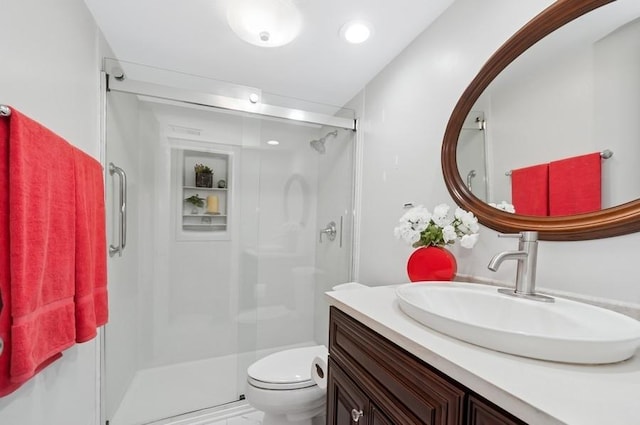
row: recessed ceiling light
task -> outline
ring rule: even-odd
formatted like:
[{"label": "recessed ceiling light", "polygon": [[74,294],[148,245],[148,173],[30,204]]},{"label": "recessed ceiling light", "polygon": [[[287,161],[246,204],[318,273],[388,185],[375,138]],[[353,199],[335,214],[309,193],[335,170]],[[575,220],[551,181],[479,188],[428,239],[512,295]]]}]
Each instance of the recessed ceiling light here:
[{"label": "recessed ceiling light", "polygon": [[269,146],[270,145],[274,146],[279,145],[280,142],[276,140],[270,140],[266,142]]},{"label": "recessed ceiling light", "polygon": [[348,23],[343,26],[340,32],[342,37],[348,42],[354,44],[364,43],[363,42],[370,38],[372,32],[371,25],[365,22],[361,21],[353,21]]},{"label": "recessed ceiling light", "polygon": [[265,47],[278,47],[289,43],[295,39],[302,29],[302,15],[291,0],[232,0],[227,10],[227,20],[232,30],[243,40],[254,45]]}]

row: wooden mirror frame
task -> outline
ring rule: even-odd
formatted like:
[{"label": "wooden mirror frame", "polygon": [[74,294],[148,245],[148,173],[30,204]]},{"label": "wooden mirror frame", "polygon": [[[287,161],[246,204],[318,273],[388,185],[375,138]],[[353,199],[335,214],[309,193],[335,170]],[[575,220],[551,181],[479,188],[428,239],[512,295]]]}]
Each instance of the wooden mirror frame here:
[{"label": "wooden mirror frame", "polygon": [[458,139],[465,119],[479,97],[494,79],[513,61],[537,42],[555,30],[583,15],[616,0],[558,0],[534,18],[515,34],[493,54],[464,92],[455,107],[447,125],[442,146],[441,159],[445,183],[452,198],[459,206],[473,212],[482,224],[497,231],[505,233],[515,233],[525,230],[538,231],[540,240],[551,240],[564,241],[596,239],[622,235],[640,231],[640,199],[614,207],[595,212],[570,216],[548,217],[539,217],[507,213],[491,206],[473,195],[463,181],[458,169],[457,158]]}]

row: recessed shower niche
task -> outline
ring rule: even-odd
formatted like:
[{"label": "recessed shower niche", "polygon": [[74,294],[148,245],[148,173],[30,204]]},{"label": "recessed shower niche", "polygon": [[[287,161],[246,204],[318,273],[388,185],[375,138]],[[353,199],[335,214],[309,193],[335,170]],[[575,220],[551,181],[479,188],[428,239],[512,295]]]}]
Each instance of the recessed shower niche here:
[{"label": "recessed shower niche", "polygon": [[231,152],[216,152],[176,149],[173,153],[175,157],[176,190],[178,239],[183,240],[197,239],[212,240],[225,240],[229,239],[228,229],[231,203],[229,179],[232,160]]}]

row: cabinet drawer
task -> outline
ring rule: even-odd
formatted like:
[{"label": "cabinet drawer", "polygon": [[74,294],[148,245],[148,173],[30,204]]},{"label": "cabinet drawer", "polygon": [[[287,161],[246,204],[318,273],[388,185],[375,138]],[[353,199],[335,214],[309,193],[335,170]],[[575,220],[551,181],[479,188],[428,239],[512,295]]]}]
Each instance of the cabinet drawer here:
[{"label": "cabinet drawer", "polygon": [[405,425],[414,424],[437,425],[455,425],[462,424],[465,395],[464,390],[424,363],[332,306],[330,320],[330,339],[329,344],[330,358],[343,368],[367,393],[373,404],[384,410],[384,415],[393,423]]}]

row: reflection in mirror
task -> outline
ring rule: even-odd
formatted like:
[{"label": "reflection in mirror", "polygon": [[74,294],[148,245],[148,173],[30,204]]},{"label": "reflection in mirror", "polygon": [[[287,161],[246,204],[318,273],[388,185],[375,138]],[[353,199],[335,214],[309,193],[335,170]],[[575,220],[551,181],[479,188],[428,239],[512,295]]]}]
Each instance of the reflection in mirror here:
[{"label": "reflection in mirror", "polygon": [[483,111],[473,110],[469,114],[463,125],[458,142],[458,165],[460,173],[464,180],[469,191],[482,200],[487,200],[487,190],[485,130],[485,119]]},{"label": "reflection in mirror", "polygon": [[[626,161],[637,157],[638,127],[637,123],[639,83],[637,79],[620,83],[617,77],[603,78],[595,85],[584,69],[596,69],[607,73],[622,69],[626,75],[639,75],[637,47],[626,50],[628,54],[612,55],[601,65],[591,61],[597,56],[590,48],[575,48],[579,51],[587,49],[588,55],[569,59],[562,52],[562,46],[555,45],[544,38],[558,30],[563,32],[577,24],[583,31],[597,29],[599,33],[590,33],[591,46],[599,40],[601,44],[617,39],[620,33],[637,30],[634,22],[640,15],[640,2],[635,0],[561,0],[553,3],[510,38],[485,64],[461,96],[452,113],[445,131],[442,148],[442,166],[445,183],[452,198],[460,207],[474,213],[482,224],[499,232],[538,231],[540,240],[584,240],[611,237],[640,231],[640,195],[627,191],[638,186],[633,163]],[[467,185],[468,170],[459,170],[457,149],[463,127],[472,110],[483,111],[486,119],[486,157],[480,160],[487,164],[487,200],[501,202],[500,196],[508,196],[509,191],[494,186],[506,171],[532,164],[608,149],[615,152],[602,179],[608,192],[602,198],[606,206],[617,204],[594,212],[544,217],[512,213],[495,208],[471,192]],[[530,90],[504,97],[508,103],[502,107],[504,113],[520,112],[514,121],[499,118],[496,95],[482,96],[485,90],[507,67],[521,70],[525,78],[509,80],[508,76],[496,84]],[[544,78],[553,89],[544,101],[536,99],[539,94],[529,86],[531,82]],[[539,65],[527,64],[527,50],[541,50],[544,57]],[[563,81],[550,72],[557,66],[573,78]],[[586,141],[587,145],[571,151],[560,151],[578,140]],[[529,111],[522,109],[524,105],[536,102],[544,107]],[[553,159],[541,158],[535,156],[555,149]],[[563,106],[559,100],[566,97],[578,100]],[[611,170],[619,171],[620,177],[612,184]],[[635,98],[619,98],[620,93],[636,93]],[[598,100],[584,96],[585,92],[598,93]],[[637,46],[639,36],[625,42]],[[580,38],[578,34],[566,38],[565,43]],[[506,131],[513,128],[526,130],[511,134]],[[598,122],[603,116],[616,121]],[[555,141],[551,147],[543,144],[545,140]],[[525,140],[525,144],[517,145],[516,140]],[[569,127],[559,127],[564,122],[570,123]],[[606,55],[617,52],[604,49]],[[622,129],[621,123],[633,125]],[[543,131],[537,134],[532,133],[532,129]],[[493,157],[497,153],[504,157]]]},{"label": "reflection in mirror", "polygon": [[[578,205],[575,210],[558,209],[535,215],[565,215],[562,211],[588,212],[612,207],[640,198],[640,127],[638,119],[640,111],[640,3],[636,0],[620,0],[585,15],[557,30],[534,45],[502,71],[481,94],[468,114],[460,132],[457,148],[457,164],[461,179],[473,195],[483,201],[497,204],[504,201],[516,204],[513,197],[545,197],[553,199],[554,187],[564,186],[582,204],[597,195],[597,205]],[[524,189],[510,171],[550,163],[560,160],[609,150],[615,153],[611,159],[592,162],[591,166],[575,165],[561,182],[552,169],[547,183],[552,193],[540,193],[530,183],[536,179],[528,176]],[[597,181],[589,182],[589,175],[597,174]],[[534,214],[520,209],[521,213]]]}]

